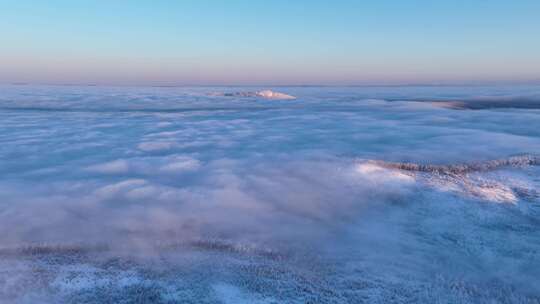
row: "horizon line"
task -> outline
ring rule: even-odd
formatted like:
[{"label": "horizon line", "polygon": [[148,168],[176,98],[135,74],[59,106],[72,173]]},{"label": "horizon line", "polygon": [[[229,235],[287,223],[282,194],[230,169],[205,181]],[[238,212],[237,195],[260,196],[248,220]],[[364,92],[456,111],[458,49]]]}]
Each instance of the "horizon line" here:
[{"label": "horizon line", "polygon": [[0,82],[0,85],[23,86],[59,86],[74,87],[78,86],[83,87],[142,87],[165,88],[200,87],[307,87],[382,87],[470,87],[493,86],[533,86],[540,85],[540,80],[533,80],[531,81],[520,81],[516,82],[508,81],[477,82],[451,83],[406,83],[386,84],[382,83],[364,84],[283,84],[243,84],[239,83],[223,84],[116,84],[94,83],[55,83],[33,82]]}]

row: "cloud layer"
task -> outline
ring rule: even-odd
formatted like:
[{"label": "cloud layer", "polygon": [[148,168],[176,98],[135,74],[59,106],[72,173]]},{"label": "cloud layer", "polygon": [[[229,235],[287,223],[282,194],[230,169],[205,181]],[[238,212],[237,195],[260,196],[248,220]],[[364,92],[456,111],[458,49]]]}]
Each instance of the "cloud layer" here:
[{"label": "cloud layer", "polygon": [[[298,99],[272,102],[263,99],[209,96],[216,88],[131,88],[23,87],[7,86],[0,96],[0,241],[0,299],[9,303],[30,303],[36,299],[49,303],[67,302],[94,303],[144,297],[157,303],[173,303],[182,299],[209,303],[342,302],[430,302],[441,298],[453,303],[538,302],[540,294],[534,278],[540,266],[538,227],[540,170],[534,161],[527,162],[515,155],[527,155],[535,161],[540,149],[540,113],[537,109],[482,109],[478,111],[457,111],[422,101],[458,98],[472,100],[489,93],[503,96],[536,95],[538,88],[280,88]],[[468,163],[470,170],[457,170]]]}]

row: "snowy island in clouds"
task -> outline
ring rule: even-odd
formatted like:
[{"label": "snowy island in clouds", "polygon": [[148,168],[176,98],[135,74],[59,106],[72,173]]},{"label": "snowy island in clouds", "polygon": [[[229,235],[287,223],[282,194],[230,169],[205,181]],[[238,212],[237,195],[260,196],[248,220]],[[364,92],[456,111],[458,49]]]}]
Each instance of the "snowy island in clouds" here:
[{"label": "snowy island in clouds", "polygon": [[[21,86],[5,85],[0,92],[0,303],[431,303],[540,303],[540,86],[489,87],[290,87],[273,89],[227,88],[185,88]],[[266,100],[288,100],[292,102],[270,102]]]},{"label": "snowy island in clouds", "polygon": [[251,97],[267,99],[274,100],[287,100],[296,99],[296,97],[284,93],[276,92],[269,90],[264,90],[260,91],[243,91],[224,93],[212,93],[208,95],[213,96],[236,97],[240,98],[243,97]]}]

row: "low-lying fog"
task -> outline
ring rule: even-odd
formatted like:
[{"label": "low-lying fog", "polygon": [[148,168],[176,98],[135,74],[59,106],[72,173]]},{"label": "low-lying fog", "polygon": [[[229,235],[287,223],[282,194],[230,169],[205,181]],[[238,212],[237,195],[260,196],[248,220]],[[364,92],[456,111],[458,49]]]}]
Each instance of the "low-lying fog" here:
[{"label": "low-lying fog", "polygon": [[540,303],[540,87],[362,87],[248,88],[167,88],[2,86],[0,96],[0,303],[231,303]]}]

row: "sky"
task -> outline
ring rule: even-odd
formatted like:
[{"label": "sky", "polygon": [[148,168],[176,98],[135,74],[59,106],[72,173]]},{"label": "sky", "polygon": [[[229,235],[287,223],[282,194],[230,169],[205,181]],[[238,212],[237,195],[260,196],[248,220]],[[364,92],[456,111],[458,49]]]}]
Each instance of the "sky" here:
[{"label": "sky", "polygon": [[532,83],[540,83],[540,17],[540,0],[447,1],[428,0],[335,1],[236,0],[226,1],[196,0],[174,1],[159,0],[153,1],[85,1],[52,0],[48,1],[0,1],[0,83],[15,83],[147,85],[320,85]]}]

